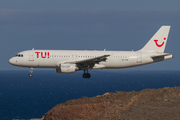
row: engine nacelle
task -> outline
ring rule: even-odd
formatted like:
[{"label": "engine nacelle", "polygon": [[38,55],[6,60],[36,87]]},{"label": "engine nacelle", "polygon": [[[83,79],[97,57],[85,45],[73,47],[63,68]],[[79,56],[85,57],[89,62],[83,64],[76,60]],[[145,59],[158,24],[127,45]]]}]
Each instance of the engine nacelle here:
[{"label": "engine nacelle", "polygon": [[76,68],[76,64],[61,64],[60,63],[59,68],[56,68],[56,72],[59,73],[71,73],[75,72]]}]

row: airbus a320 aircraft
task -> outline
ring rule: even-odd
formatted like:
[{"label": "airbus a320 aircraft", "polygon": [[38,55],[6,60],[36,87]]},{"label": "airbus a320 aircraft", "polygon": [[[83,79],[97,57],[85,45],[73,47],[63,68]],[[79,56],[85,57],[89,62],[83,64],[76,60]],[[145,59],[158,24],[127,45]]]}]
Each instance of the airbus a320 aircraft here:
[{"label": "airbus a320 aircraft", "polygon": [[27,67],[30,68],[30,72],[29,77],[32,77],[33,68],[55,68],[57,73],[72,73],[79,70],[83,70],[84,71],[83,78],[90,78],[91,76],[88,71],[88,70],[95,69],[118,69],[132,67],[139,66],[152,63],[161,61],[173,58],[173,55],[168,53],[164,53],[165,48],[167,41],[170,28],[170,26],[162,26],[148,42],[143,48],[137,51],[105,51],[107,50],[102,51],[70,50],[33,50],[35,49],[20,52],[14,57],[9,60],[9,63],[15,66],[23,67]]}]

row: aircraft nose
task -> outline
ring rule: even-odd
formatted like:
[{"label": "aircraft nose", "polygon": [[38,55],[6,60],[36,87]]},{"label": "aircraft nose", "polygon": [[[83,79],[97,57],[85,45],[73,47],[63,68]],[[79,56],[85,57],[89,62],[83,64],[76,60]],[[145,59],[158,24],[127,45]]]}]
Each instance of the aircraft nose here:
[{"label": "aircraft nose", "polygon": [[12,57],[10,60],[9,58],[9,63],[13,65],[15,64],[15,61]]}]

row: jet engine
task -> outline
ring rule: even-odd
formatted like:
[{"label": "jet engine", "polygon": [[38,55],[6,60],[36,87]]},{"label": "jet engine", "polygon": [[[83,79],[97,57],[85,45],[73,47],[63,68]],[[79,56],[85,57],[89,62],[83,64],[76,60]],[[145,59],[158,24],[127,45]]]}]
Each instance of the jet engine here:
[{"label": "jet engine", "polygon": [[71,73],[75,72],[76,68],[76,64],[61,64],[60,63],[59,68],[56,68],[56,72],[59,73]]}]

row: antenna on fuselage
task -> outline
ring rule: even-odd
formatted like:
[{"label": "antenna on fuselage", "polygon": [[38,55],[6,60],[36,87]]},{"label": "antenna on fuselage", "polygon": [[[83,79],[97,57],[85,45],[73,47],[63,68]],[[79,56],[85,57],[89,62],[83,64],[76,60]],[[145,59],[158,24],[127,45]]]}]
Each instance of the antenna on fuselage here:
[{"label": "antenna on fuselage", "polygon": [[34,50],[34,48],[31,49]]}]

